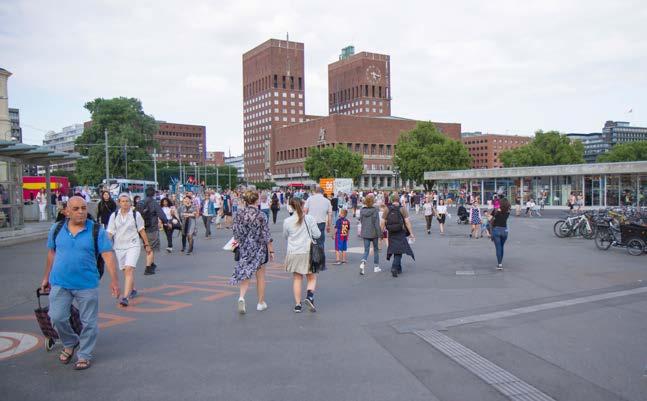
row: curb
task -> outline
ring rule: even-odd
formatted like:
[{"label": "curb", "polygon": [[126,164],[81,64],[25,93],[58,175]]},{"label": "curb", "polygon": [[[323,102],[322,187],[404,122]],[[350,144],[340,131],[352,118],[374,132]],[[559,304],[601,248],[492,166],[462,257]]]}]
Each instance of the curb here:
[{"label": "curb", "polygon": [[50,230],[38,232],[10,237],[0,239],[0,248],[34,241],[39,240],[46,239]]}]

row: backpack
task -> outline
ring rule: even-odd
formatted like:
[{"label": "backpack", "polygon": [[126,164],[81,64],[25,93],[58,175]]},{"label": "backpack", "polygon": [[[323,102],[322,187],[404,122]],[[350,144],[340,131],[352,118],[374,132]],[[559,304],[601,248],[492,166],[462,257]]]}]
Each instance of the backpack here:
[{"label": "backpack", "polygon": [[[97,268],[101,280],[104,273],[105,267],[105,263],[101,255],[98,250],[98,238],[100,229],[100,225],[96,221],[93,225],[92,232]],[[53,239],[54,245],[56,248],[56,239],[61,230],[68,219],[63,220],[58,222],[55,229],[53,235]]]},{"label": "backpack", "polygon": [[[135,227],[138,233],[139,233],[139,229],[138,229],[136,216],[137,210],[132,210],[132,214],[134,219],[135,225]],[[119,210],[117,210],[112,214],[114,214],[115,222],[116,224],[116,219],[118,215]]]},{"label": "backpack", "polygon": [[147,198],[145,201],[137,205],[136,210],[139,211],[144,221],[145,228],[149,228],[157,225],[157,216],[155,212],[155,208],[151,206],[152,200],[151,198]]},{"label": "backpack", "polygon": [[388,232],[395,233],[400,232],[404,230],[404,219],[400,211],[400,207],[390,206],[386,217],[386,221],[385,225]]}]

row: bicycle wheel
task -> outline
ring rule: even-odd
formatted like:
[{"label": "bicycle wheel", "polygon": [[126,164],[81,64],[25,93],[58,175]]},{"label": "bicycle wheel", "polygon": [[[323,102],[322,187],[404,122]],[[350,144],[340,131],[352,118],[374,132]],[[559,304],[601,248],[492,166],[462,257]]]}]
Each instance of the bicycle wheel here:
[{"label": "bicycle wheel", "polygon": [[613,239],[608,229],[604,228],[600,228],[597,233],[595,240],[596,247],[601,250],[608,250],[612,243]]},{"label": "bicycle wheel", "polygon": [[563,238],[569,235],[570,234],[570,230],[567,225],[565,220],[558,220],[554,225],[553,230],[554,228],[554,234],[559,238]]},{"label": "bicycle wheel", "polygon": [[581,224],[579,228],[579,232],[582,237],[586,239],[592,239],[594,236],[594,232],[589,225],[585,224]]},{"label": "bicycle wheel", "polygon": [[630,255],[637,256],[641,255],[645,250],[645,243],[643,240],[636,238],[629,240],[627,244],[627,249]]}]

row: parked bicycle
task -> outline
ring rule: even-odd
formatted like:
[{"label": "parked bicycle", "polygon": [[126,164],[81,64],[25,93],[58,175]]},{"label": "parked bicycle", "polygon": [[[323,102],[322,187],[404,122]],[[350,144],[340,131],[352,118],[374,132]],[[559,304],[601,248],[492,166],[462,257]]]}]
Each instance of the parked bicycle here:
[{"label": "parked bicycle", "polygon": [[597,226],[592,224],[593,218],[593,212],[586,212],[577,215],[571,216],[559,220],[553,225],[554,232],[557,237],[562,238],[580,235],[587,239],[593,239],[595,236]]}]

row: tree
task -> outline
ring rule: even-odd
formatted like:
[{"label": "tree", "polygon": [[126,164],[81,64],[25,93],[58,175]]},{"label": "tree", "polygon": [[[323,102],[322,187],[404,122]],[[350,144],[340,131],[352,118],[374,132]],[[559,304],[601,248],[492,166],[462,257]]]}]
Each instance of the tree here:
[{"label": "tree", "polygon": [[502,152],[499,157],[505,167],[537,166],[548,165],[579,164],[584,163],[584,146],[579,140],[572,141],[567,136],[563,135],[556,131],[552,131],[544,132],[540,130],[535,133],[533,141],[528,144],[515,149],[507,150]]},{"label": "tree", "polygon": [[597,157],[597,162],[613,162],[636,161],[642,161],[647,160],[647,141],[637,141],[635,142],[619,144],[614,146],[609,152],[602,154]]},{"label": "tree", "polygon": [[56,176],[69,178],[68,179],[70,187],[75,187],[79,185],[78,180],[74,171],[60,170],[55,170],[51,172],[51,176]]},{"label": "tree", "polygon": [[310,148],[304,166],[310,178],[317,182],[322,178],[352,178],[355,182],[359,179],[363,172],[363,157],[358,153],[353,152],[349,150],[344,146],[334,146],[336,147]]},{"label": "tree", "polygon": [[257,190],[270,190],[277,185],[275,184],[277,183],[270,181],[262,181],[258,182],[253,182],[252,185],[254,185]]},{"label": "tree", "polygon": [[402,133],[398,140],[394,157],[394,163],[402,179],[420,183],[424,183],[424,172],[463,169],[470,168],[471,158],[467,149],[460,141],[452,140],[440,133],[432,122],[419,122],[414,129]]},{"label": "tree", "polygon": [[[218,186],[224,189],[230,188],[230,183],[232,188],[236,188],[238,184],[237,168],[227,165],[220,166],[206,165],[198,166],[199,168],[183,163],[183,170],[187,178],[191,176],[195,176],[197,171],[199,183],[204,182],[206,187],[213,188]],[[178,162],[172,161],[158,161],[157,166],[157,174],[159,187],[164,189],[168,188],[171,182],[178,182],[180,175],[180,167]],[[153,172],[152,168],[147,176],[147,179],[153,180]]]},{"label": "tree", "polygon": [[[91,113],[91,124],[76,141],[76,148],[85,158],[77,161],[77,175],[80,183],[96,185],[104,178],[105,153],[104,146],[104,130],[108,130],[108,155],[110,173],[112,177],[126,177],[126,160],[128,160],[128,178],[139,179],[145,178],[152,169],[149,162],[143,161],[150,159],[150,152],[158,146],[153,137],[158,127],[153,117],[145,114],[141,103],[138,99],[120,97],[111,99],[98,98],[85,104],[85,108]],[[130,146],[124,149],[124,145]]]}]

